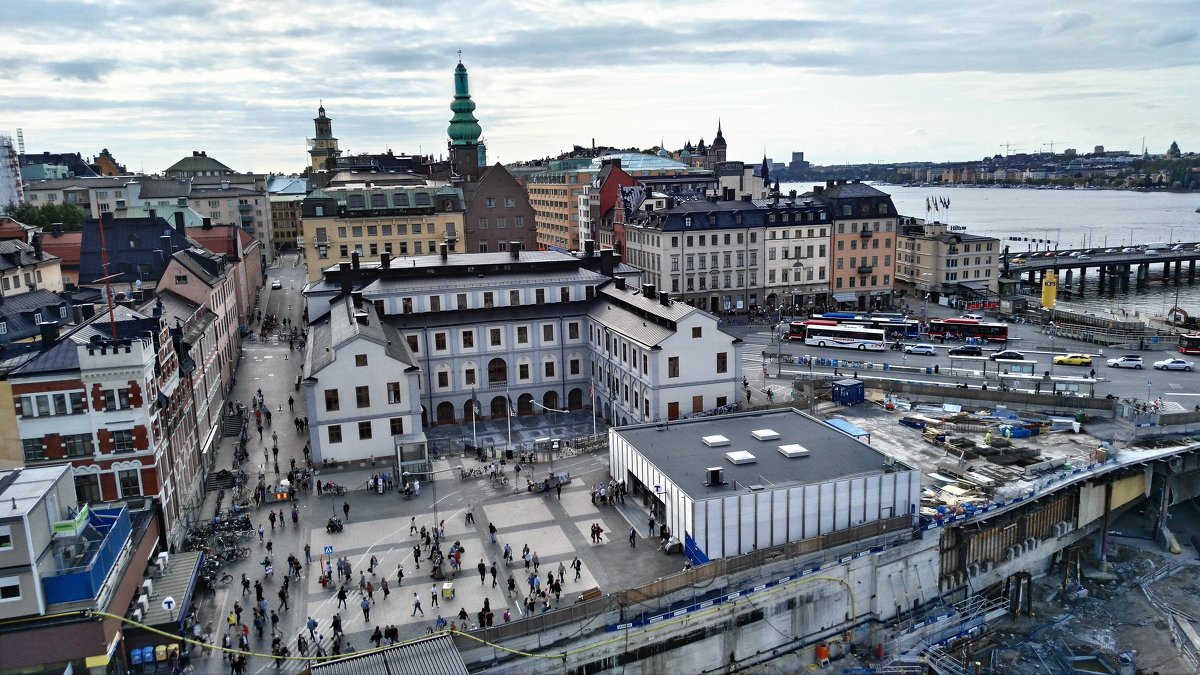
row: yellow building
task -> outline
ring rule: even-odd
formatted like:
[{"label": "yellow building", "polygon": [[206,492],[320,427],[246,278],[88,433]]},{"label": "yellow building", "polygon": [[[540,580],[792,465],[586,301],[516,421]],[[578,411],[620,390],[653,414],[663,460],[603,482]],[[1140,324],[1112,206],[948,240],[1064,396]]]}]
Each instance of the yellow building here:
[{"label": "yellow building", "polygon": [[271,212],[272,240],[278,250],[286,250],[298,246],[298,239],[300,235],[301,207],[305,195],[271,195],[269,200]]},{"label": "yellow building", "polygon": [[446,185],[375,185],[369,181],[331,186],[311,192],[301,203],[301,238],[299,244],[307,263],[310,281],[320,280],[322,270],[340,262],[350,262],[355,252],[361,257],[377,258],[383,254],[398,258],[436,253],[440,243],[447,243],[449,252],[463,252],[462,237],[465,210],[462,189]]}]

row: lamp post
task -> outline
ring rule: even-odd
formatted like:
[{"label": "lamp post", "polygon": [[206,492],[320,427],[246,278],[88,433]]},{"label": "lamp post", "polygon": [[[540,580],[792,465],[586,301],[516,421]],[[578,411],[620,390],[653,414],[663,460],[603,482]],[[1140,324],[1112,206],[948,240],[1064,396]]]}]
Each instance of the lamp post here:
[{"label": "lamp post", "polygon": [[1054,347],[1057,328],[1056,324],[1053,322],[1049,322],[1049,332],[1051,347],[1050,356],[1051,360],[1050,365],[1050,372],[1053,376],[1055,351]]}]

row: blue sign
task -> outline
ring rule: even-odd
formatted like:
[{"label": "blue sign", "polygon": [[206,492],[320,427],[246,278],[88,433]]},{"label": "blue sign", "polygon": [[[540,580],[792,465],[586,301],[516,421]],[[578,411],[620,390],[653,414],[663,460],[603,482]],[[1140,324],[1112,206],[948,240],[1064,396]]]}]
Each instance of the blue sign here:
[{"label": "blue sign", "polygon": [[324,546],[324,554],[327,555],[332,555],[334,551],[334,550],[333,546],[329,545],[325,545],[327,546]]}]

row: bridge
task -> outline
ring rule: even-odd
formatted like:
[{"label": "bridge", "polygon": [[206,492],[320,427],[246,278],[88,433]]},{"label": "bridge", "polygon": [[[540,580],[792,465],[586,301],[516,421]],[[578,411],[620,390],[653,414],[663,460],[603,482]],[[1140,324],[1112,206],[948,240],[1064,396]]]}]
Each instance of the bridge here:
[{"label": "bridge", "polygon": [[1064,287],[1073,283],[1074,274],[1077,269],[1081,286],[1089,269],[1098,270],[1101,290],[1111,276],[1111,284],[1119,284],[1123,291],[1128,288],[1130,277],[1135,275],[1138,283],[1148,282],[1152,266],[1162,264],[1162,280],[1166,283],[1173,278],[1177,283],[1184,276],[1185,263],[1187,282],[1194,283],[1197,275],[1197,263],[1200,259],[1200,242],[1173,244],[1180,250],[1160,249],[1148,254],[1144,248],[1122,247],[1118,249],[1080,249],[1059,251],[1050,256],[1040,253],[1019,254],[1009,253],[1008,271],[1012,277],[1019,278],[1025,274],[1029,282],[1036,283],[1042,280],[1048,271],[1059,273],[1059,284]]}]

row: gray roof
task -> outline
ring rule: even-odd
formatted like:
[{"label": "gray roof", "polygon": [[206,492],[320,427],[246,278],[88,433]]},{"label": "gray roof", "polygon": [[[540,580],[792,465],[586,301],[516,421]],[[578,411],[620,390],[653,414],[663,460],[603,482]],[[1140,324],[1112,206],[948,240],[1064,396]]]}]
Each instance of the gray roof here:
[{"label": "gray roof", "polygon": [[[466,290],[478,290],[483,284],[477,275],[452,276],[433,275],[396,279],[379,279],[362,288],[363,297],[384,296],[392,296],[402,293]],[[581,268],[548,272],[515,272],[502,274],[505,287],[578,284],[598,285],[608,280],[606,276]]]},{"label": "gray roof", "polygon": [[202,248],[190,248],[175,253],[172,257],[201,281],[210,287],[215,287],[232,267],[222,255],[214,253]]},{"label": "gray roof", "polygon": [[33,246],[20,240],[13,239],[9,240],[0,240],[0,272],[11,270],[20,267],[27,267],[59,260],[58,256],[43,251],[42,256],[38,257],[35,253]]},{"label": "gray roof", "polygon": [[[630,443],[652,464],[688,495],[697,500],[741,494],[751,485],[761,485],[768,489],[812,484],[860,475],[883,473],[894,466],[904,470],[908,468],[867,445],[797,410],[784,409],[773,411],[709,417],[673,422],[665,425],[647,424],[619,428],[614,431]],[[707,467],[719,467],[725,470],[726,484],[705,486]],[[787,444],[800,444],[810,452],[808,457],[788,458],[777,447]],[[734,465],[724,454],[733,451],[750,451],[756,459],[754,463]],[[714,447],[707,446],[701,438],[719,434],[731,440],[729,445]],[[779,439],[759,441],[752,435],[752,431],[770,429],[779,433]]]},{"label": "gray roof", "polygon": [[449,633],[436,635],[405,643],[400,643],[385,649],[350,655],[337,660],[315,663],[309,668],[312,675],[469,675],[469,670]]},{"label": "gray roof", "polygon": [[396,326],[400,331],[464,325],[480,325],[495,322],[526,321],[544,319],[571,319],[584,317],[592,303],[584,301],[568,303],[552,303],[480,309],[454,310],[446,310],[434,313],[423,313],[388,315],[384,322]]},{"label": "gray roof", "polygon": [[153,178],[139,177],[136,181],[140,186],[139,199],[162,199],[188,197],[191,189],[191,178]]},{"label": "gray roof", "polygon": [[[827,186],[824,190],[823,196],[833,199],[875,197],[889,197],[889,195],[868,184],[859,182],[848,182],[839,185]],[[806,194],[806,198],[812,195]]]},{"label": "gray roof", "polygon": [[0,499],[5,503],[5,507],[0,513],[0,521],[19,518],[29,513],[53,487],[62,474],[71,470],[70,464],[46,466],[22,468],[0,472]]},{"label": "gray roof", "polygon": [[[383,346],[387,355],[411,369],[420,367],[400,330],[390,323],[381,323],[371,303],[363,303],[361,307],[354,307],[351,299],[342,298],[331,304],[329,313],[319,318],[310,325],[310,337],[307,348],[305,367],[305,377],[313,377],[333,361],[336,350],[347,343],[360,338],[371,341]],[[366,313],[366,324],[356,320],[355,313]]]},{"label": "gray roof", "polygon": [[[392,268],[441,268],[464,272],[467,267],[501,265],[520,261],[521,263],[560,262],[575,259],[571,255],[555,251],[529,251],[521,250],[518,258],[513,258],[510,252],[466,253],[468,254],[449,253],[445,261],[437,254],[413,256],[393,256],[390,263]],[[364,268],[381,266],[379,261],[368,261],[364,259],[359,265]],[[333,263],[322,270],[322,274],[338,271],[339,263]]]},{"label": "gray roof", "polygon": [[[52,347],[41,352],[12,371],[9,377],[14,379],[25,375],[34,376],[44,373],[76,370],[79,368],[78,345],[88,344],[93,336],[99,336],[105,340],[111,340],[112,325],[109,321],[107,311],[97,313],[94,317],[59,339]],[[155,329],[158,320],[143,315],[122,305],[114,305],[113,314],[118,339],[136,338],[144,337],[146,331]]]}]

